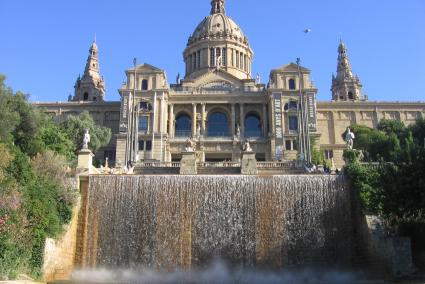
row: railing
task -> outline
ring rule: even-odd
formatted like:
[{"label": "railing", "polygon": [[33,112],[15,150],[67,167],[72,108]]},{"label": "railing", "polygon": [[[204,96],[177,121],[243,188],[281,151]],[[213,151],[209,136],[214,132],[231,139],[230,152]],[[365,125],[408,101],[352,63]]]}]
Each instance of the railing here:
[{"label": "railing", "polygon": [[204,162],[198,163],[198,167],[202,167],[217,168],[231,168],[240,167],[241,165],[240,163],[234,162],[228,162],[222,161],[224,162]]},{"label": "railing", "polygon": [[296,167],[296,163],[293,161],[288,161],[284,162],[257,162],[257,167],[260,168],[294,168]]},{"label": "railing", "polygon": [[245,130],[245,138],[263,138],[263,135],[261,131],[255,131]]},{"label": "railing", "polygon": [[181,163],[179,162],[142,162],[140,165],[140,167],[144,168],[161,167],[167,167],[176,168],[180,168]]}]

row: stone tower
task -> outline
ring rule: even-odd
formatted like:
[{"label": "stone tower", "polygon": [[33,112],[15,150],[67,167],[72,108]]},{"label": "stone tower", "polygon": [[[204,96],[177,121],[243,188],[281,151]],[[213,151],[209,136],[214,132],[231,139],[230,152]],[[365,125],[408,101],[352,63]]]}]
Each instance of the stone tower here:
[{"label": "stone tower", "polygon": [[332,80],[332,101],[355,101],[368,100],[362,93],[362,85],[357,75],[353,75],[345,44],[341,39],[338,49],[338,58],[337,73],[336,77],[333,73]]},{"label": "stone tower", "polygon": [[75,94],[71,101],[104,101],[105,91],[105,87],[104,80],[99,71],[98,48],[95,40],[90,47],[89,54],[86,65],[83,77],[78,76],[75,86]]}]

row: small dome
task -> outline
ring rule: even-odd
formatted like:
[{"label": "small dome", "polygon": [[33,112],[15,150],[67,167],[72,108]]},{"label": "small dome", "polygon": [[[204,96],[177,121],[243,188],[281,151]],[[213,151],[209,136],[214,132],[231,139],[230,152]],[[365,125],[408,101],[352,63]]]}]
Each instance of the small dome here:
[{"label": "small dome", "polygon": [[207,38],[214,38],[221,39],[219,38],[231,39],[242,42],[248,44],[248,40],[240,28],[231,18],[227,16],[223,13],[216,13],[210,15],[203,20],[197,27],[191,37],[189,38],[188,45],[199,40]]}]

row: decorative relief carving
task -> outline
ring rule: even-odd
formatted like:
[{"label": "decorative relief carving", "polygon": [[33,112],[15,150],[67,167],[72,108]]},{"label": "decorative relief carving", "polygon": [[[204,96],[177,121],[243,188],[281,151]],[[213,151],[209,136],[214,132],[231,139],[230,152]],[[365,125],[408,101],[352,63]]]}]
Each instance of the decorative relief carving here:
[{"label": "decorative relief carving", "polygon": [[397,120],[399,117],[398,113],[393,111],[392,112],[390,111],[388,112],[384,112],[384,118],[386,119],[393,120]]},{"label": "decorative relief carving", "polygon": [[374,112],[361,112],[362,121],[363,120],[373,120],[374,118]]},{"label": "decorative relief carving", "polygon": [[236,86],[235,86],[229,82],[225,81],[216,81],[205,84],[201,88],[201,89],[214,90],[232,90],[236,89]]},{"label": "decorative relief carving", "polygon": [[331,120],[331,113],[329,112],[318,112],[317,115],[318,120]]},{"label": "decorative relief carving", "polygon": [[351,120],[349,121],[353,120],[353,113],[351,112],[339,112],[339,119],[342,120]]}]

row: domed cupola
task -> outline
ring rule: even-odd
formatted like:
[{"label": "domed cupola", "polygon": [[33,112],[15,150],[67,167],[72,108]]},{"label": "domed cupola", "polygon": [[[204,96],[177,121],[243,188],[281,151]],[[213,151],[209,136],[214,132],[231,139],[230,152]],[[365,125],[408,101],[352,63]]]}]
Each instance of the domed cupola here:
[{"label": "domed cupola", "polygon": [[224,0],[212,0],[211,14],[204,19],[197,27],[188,40],[187,46],[183,54],[186,65],[186,79],[193,79],[207,72],[213,71],[218,69],[223,70],[241,79],[251,79],[251,66],[253,54],[247,38],[237,24],[229,17],[225,13]]}]

